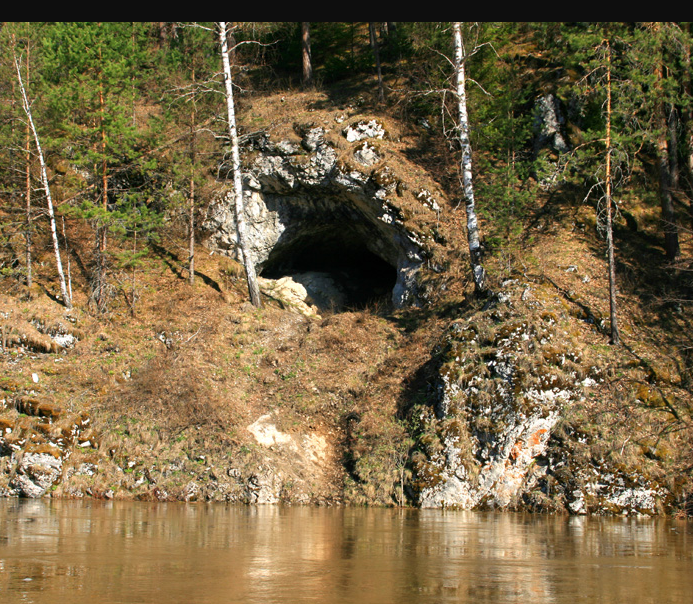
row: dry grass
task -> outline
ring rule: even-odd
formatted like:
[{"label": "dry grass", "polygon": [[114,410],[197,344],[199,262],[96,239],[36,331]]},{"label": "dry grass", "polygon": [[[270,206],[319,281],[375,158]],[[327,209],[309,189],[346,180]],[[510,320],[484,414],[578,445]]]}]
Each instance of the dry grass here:
[{"label": "dry grass", "polygon": [[[339,454],[316,480],[320,491],[341,494],[345,481],[347,498],[358,503],[402,504],[402,481],[408,481],[410,438],[417,428],[408,410],[431,406],[437,366],[431,360],[450,319],[477,311],[471,299],[463,211],[440,187],[455,175],[449,164],[438,166],[438,182],[407,157],[418,157],[426,144],[393,119],[347,103],[337,107],[320,91],[269,96],[248,101],[241,112],[244,132],[268,131],[275,139],[300,140],[295,129],[311,125],[326,127],[343,164],[351,166],[354,147],[339,135],[340,127],[356,119],[379,118],[389,134],[378,146],[389,169],[374,166],[374,177],[400,180],[396,202],[410,229],[430,243],[428,263],[446,270],[424,276],[422,286],[432,304],[426,309],[395,313],[377,308],[334,314],[321,320],[308,318],[267,305],[259,312],[248,305],[241,265],[198,248],[196,259],[199,276],[194,286],[187,285],[184,239],[170,232],[137,273],[139,297],[134,318],[121,292],[100,315],[87,305],[91,233],[86,226],[68,220],[76,309],[70,314],[55,300],[56,280],[46,232],[37,234],[36,287],[29,293],[16,277],[3,278],[0,308],[4,338],[0,384],[5,400],[29,395],[53,401],[68,412],[89,411],[101,435],[101,451],[76,452],[73,465],[97,461],[104,469],[98,480],[75,475],[70,488],[150,493],[153,487],[143,468],[152,470],[158,486],[181,498],[189,478],[234,470],[246,477],[264,457],[246,428],[262,414],[274,413],[278,428],[290,433],[312,431],[330,436]],[[588,431],[594,439],[575,459],[605,456],[624,464],[637,465],[691,493],[691,396],[690,303],[670,301],[681,292],[656,255],[656,209],[637,206],[641,232],[630,233],[622,226],[617,234],[623,349],[612,349],[599,319],[608,316],[608,294],[603,242],[595,234],[591,208],[559,202],[527,231],[524,248],[517,241],[486,260],[492,280],[525,279],[530,290],[527,305],[518,314],[547,330],[552,322],[569,335],[561,348],[526,351],[520,370],[528,386],[549,375],[573,374],[581,380],[598,370],[606,382],[593,396],[567,410],[562,429]],[[471,337],[485,341],[486,353],[498,346],[499,324],[513,321],[499,318],[478,324]],[[48,333],[64,329],[79,336],[77,347],[59,351]],[[416,198],[421,189],[430,190],[442,208],[438,214]],[[569,347],[572,355],[558,370],[556,360]],[[687,259],[693,255],[690,237],[682,242]],[[468,378],[483,372],[478,364],[469,364]],[[19,414],[14,408],[2,412],[14,422]]]}]

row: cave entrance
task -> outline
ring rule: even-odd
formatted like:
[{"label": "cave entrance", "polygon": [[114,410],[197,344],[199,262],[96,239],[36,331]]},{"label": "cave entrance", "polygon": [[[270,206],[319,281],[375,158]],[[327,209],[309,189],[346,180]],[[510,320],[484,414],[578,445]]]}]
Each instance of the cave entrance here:
[{"label": "cave entrance", "polygon": [[397,279],[397,272],[394,266],[367,248],[365,235],[356,229],[345,229],[341,226],[326,226],[322,225],[303,230],[301,234],[284,243],[280,241],[275,245],[267,260],[261,265],[260,274],[264,278],[277,279],[288,276],[305,287],[313,303],[322,311],[331,310],[362,309],[371,304],[390,303],[393,289]]}]

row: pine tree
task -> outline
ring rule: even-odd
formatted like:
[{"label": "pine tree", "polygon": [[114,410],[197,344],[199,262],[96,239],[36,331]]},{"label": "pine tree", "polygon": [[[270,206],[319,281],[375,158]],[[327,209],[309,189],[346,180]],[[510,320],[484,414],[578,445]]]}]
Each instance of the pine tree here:
[{"label": "pine tree", "polygon": [[378,99],[380,103],[383,103],[385,99],[384,94],[384,89],[380,56],[380,48],[376,31],[376,24],[373,22],[369,22],[369,32],[370,44],[373,50],[378,80]]},{"label": "pine tree", "polygon": [[94,230],[95,263],[92,273],[92,296],[98,307],[103,309],[109,297],[107,239],[113,209],[121,192],[113,190],[111,183],[112,169],[130,165],[139,157],[137,122],[134,109],[139,72],[141,27],[135,23],[54,23],[47,29],[43,44],[44,67],[42,71],[48,114],[53,131],[52,150],[89,174],[85,195],[88,203],[80,205],[81,217],[90,221]]},{"label": "pine tree", "polygon": [[657,168],[661,213],[662,230],[664,235],[664,247],[667,260],[674,261],[680,254],[678,228],[673,197],[674,179],[672,175],[672,148],[669,136],[669,113],[676,105],[681,93],[676,75],[680,62],[680,56],[683,47],[680,43],[681,28],[677,24],[668,22],[641,23],[634,29],[634,40],[631,52],[632,69],[630,78],[638,88],[639,107],[636,115],[643,130],[645,140],[654,152]]},{"label": "pine tree", "polygon": [[654,122],[659,173],[660,193],[663,226],[665,239],[665,252],[668,260],[674,260],[680,253],[677,222],[675,216],[672,194],[672,189],[674,184],[671,169],[671,156],[670,141],[667,136],[668,132],[667,110],[669,105],[666,93],[667,87],[665,69],[665,51],[664,47],[668,33],[658,22],[651,25],[652,34],[655,39],[655,57],[654,72],[655,78],[654,95],[655,117]]},{"label": "pine tree", "polygon": [[614,230],[614,216],[617,211],[617,205],[614,200],[615,191],[626,184],[629,178],[630,166],[637,149],[629,119],[633,110],[634,88],[629,78],[629,59],[633,41],[628,31],[616,24],[599,24],[568,31],[567,36],[573,56],[587,72],[578,84],[586,114],[595,116],[585,124],[584,142],[572,152],[573,168],[577,168],[578,178],[587,180],[590,184],[585,200],[596,194],[597,223],[606,240],[610,317],[610,340],[613,345],[619,345],[618,311]]},{"label": "pine tree", "polygon": [[216,103],[210,102],[210,85],[218,68],[218,58],[213,66],[210,57],[217,57],[210,33],[210,26],[198,25],[181,27],[175,39],[171,41],[170,48],[166,58],[166,63],[169,70],[168,78],[169,88],[164,95],[169,109],[165,114],[168,124],[174,129],[181,126],[187,130],[187,149],[177,152],[172,163],[171,176],[176,184],[176,188],[185,192],[186,198],[183,212],[186,216],[187,227],[188,281],[192,285],[195,279],[195,246],[196,218],[199,206],[199,182],[202,169],[198,158],[199,136],[216,110]]},{"label": "pine tree", "polygon": [[310,22],[301,22],[301,29],[302,55],[303,79],[303,87],[308,88],[313,86],[313,71],[311,53],[310,28]]},{"label": "pine tree", "polygon": [[529,32],[524,30],[522,25],[512,23],[494,24],[479,24],[480,34],[487,43],[469,60],[478,84],[469,88],[469,103],[476,117],[472,135],[472,143],[475,149],[475,170],[484,177],[477,182],[478,213],[487,220],[485,238],[491,245],[504,245],[521,232],[523,223],[539,193],[537,180],[531,177],[536,173],[536,159],[533,148],[533,88],[526,83],[526,59],[519,50],[531,43]]}]

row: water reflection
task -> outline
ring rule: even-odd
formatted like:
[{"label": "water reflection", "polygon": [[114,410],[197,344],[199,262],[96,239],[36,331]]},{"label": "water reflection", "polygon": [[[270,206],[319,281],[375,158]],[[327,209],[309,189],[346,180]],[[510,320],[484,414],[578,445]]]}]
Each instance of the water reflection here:
[{"label": "water reflection", "polygon": [[690,523],[645,519],[598,519],[420,510],[338,509],[132,503],[0,500],[0,602],[188,602],[320,602],[324,603],[453,602],[571,602],[582,599],[603,602],[689,602],[693,591],[693,528]]}]

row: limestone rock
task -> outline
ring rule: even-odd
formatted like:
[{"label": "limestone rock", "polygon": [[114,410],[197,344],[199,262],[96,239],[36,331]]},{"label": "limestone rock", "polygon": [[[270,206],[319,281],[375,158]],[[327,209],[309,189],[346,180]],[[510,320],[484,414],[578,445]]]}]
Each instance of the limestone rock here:
[{"label": "limestone rock", "polygon": [[344,135],[348,142],[360,141],[369,138],[383,139],[385,135],[385,128],[375,119],[367,121],[363,120],[351,125],[344,129]]},{"label": "limestone rock", "polygon": [[249,478],[247,486],[247,495],[248,503],[255,504],[274,504],[279,503],[281,490],[281,480],[271,469],[267,469],[254,474]]},{"label": "limestone rock", "polygon": [[[564,383],[559,359],[555,368],[545,368],[543,349],[557,336],[552,322],[532,322],[512,307],[513,296],[522,296],[517,287],[496,297],[496,304],[504,310],[486,310],[496,331],[480,338],[476,324],[460,322],[452,326],[445,357],[447,361],[442,367],[435,417],[429,418],[430,426],[438,433],[439,445],[431,449],[425,462],[420,460],[417,470],[422,479],[419,500],[421,507],[454,507],[466,509],[485,507],[504,508],[514,503],[546,474],[546,464],[536,463],[546,454],[550,437],[559,419],[561,406],[581,396],[581,385]],[[528,354],[528,349],[536,351],[533,355]]]},{"label": "limestone rock", "polygon": [[43,496],[53,485],[61,475],[62,467],[62,459],[58,456],[48,453],[25,453],[18,462],[15,475],[9,485],[21,496],[31,498],[38,498]]},{"label": "limestone rock", "polygon": [[[420,304],[416,276],[426,256],[425,246],[406,226],[402,214],[390,200],[393,193],[391,183],[373,174],[350,168],[338,161],[337,152],[326,140],[324,128],[311,128],[304,134],[301,153],[289,154],[297,149],[292,144],[278,145],[266,140],[260,143],[260,152],[244,176],[245,214],[250,251],[259,276],[275,278],[288,276],[297,281],[296,273],[329,272],[332,277],[354,282],[373,281],[374,292],[384,285],[396,307]],[[213,203],[204,227],[209,234],[207,245],[212,249],[239,258],[238,246],[232,198],[230,192]],[[382,138],[384,131],[376,120],[351,127],[363,137]],[[367,164],[378,160],[371,146],[362,145],[361,162]],[[349,264],[345,276],[339,270]],[[364,279],[358,271],[367,273]]]},{"label": "limestone rock", "polygon": [[368,167],[373,166],[381,160],[381,157],[375,148],[364,141],[364,144],[358,147],[354,153],[354,159],[362,165]]},{"label": "limestone rock", "polygon": [[545,147],[549,147],[560,153],[564,153],[569,151],[569,147],[563,135],[563,129],[565,126],[565,119],[561,111],[558,99],[551,94],[548,94],[537,99],[536,104],[534,127],[536,134],[537,132],[536,150]]},{"label": "limestone rock", "polygon": [[263,464],[249,477],[246,485],[247,499],[249,503],[276,503],[287,497],[293,501],[307,503],[313,494],[310,485],[316,476],[323,474],[331,467],[333,452],[325,435],[314,431],[303,433],[287,433],[278,429],[276,423],[279,418],[274,414],[265,414],[248,426],[248,430],[254,437],[259,446],[264,450]]},{"label": "limestone rock", "polygon": [[291,310],[298,312],[307,316],[312,316],[317,315],[317,307],[311,304],[311,300],[306,289],[301,283],[297,283],[292,277],[287,276],[276,280],[259,277],[258,282],[261,291],[267,295],[279,301]]}]

